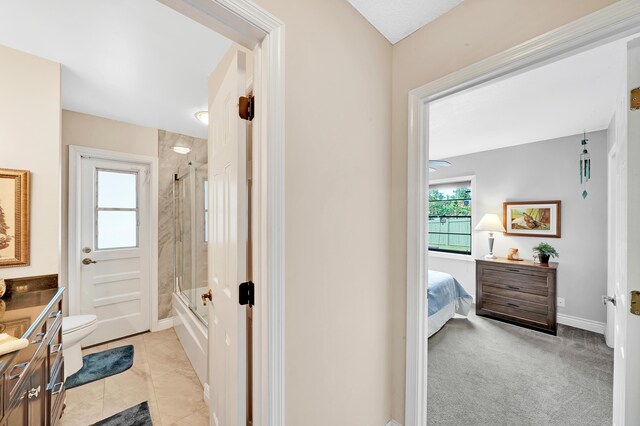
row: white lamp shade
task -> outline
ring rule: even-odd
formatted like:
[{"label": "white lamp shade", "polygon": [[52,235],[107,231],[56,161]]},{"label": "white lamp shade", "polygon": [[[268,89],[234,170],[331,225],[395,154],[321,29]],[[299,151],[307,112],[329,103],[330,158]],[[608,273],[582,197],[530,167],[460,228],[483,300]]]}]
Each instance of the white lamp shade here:
[{"label": "white lamp shade", "polygon": [[502,232],[506,232],[502,222],[497,214],[485,214],[477,225],[474,229],[477,231]]}]

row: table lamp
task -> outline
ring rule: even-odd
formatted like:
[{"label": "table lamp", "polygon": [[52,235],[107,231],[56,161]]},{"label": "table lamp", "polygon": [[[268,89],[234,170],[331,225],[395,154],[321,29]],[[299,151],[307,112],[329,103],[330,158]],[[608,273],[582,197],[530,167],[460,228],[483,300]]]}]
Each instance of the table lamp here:
[{"label": "table lamp", "polygon": [[477,231],[489,231],[489,254],[484,256],[487,259],[496,259],[497,257],[493,253],[494,240],[493,232],[506,232],[501,220],[500,219],[497,214],[485,214],[477,225],[474,229]]}]

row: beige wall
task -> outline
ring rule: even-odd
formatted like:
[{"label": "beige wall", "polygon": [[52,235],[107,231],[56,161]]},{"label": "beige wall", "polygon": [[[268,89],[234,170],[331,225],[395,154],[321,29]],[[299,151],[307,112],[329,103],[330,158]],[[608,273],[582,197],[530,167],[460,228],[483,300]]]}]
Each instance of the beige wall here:
[{"label": "beige wall", "polygon": [[260,5],[283,21],[286,27],[286,184],[286,422],[290,425],[384,425],[390,418],[390,352],[389,259],[391,46],[346,0],[257,0]]},{"label": "beige wall", "polygon": [[[158,153],[158,130],[81,113],[63,110],[62,116],[62,249],[61,282],[67,285],[66,280],[68,275],[67,254],[68,245],[67,241],[68,219],[68,182],[69,146],[73,145],[157,157]],[[71,287],[75,283],[68,283]]]},{"label": "beige wall", "polygon": [[7,278],[59,273],[59,263],[60,171],[60,66],[56,63],[5,47],[0,45],[0,168],[23,169],[31,171],[30,232],[30,265],[23,267],[12,267],[0,269],[0,278]]},{"label": "beige wall", "polygon": [[390,345],[393,349],[392,360],[392,415],[395,420],[403,422],[404,415],[405,328],[406,316],[406,180],[408,112],[408,92],[413,89],[577,19],[614,2],[613,0],[567,0],[560,2],[553,0],[467,0],[459,6],[395,45],[393,49],[392,154],[392,199],[391,204],[392,266],[393,339]]}]

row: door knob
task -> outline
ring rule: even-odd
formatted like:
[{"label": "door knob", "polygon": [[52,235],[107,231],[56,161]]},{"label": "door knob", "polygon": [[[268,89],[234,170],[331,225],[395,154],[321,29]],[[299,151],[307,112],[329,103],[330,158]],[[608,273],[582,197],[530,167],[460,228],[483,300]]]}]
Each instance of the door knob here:
[{"label": "door knob", "polygon": [[83,264],[85,265],[94,264],[98,262],[89,258],[84,258],[82,261]]},{"label": "door knob", "polygon": [[606,305],[608,302],[615,306],[616,306],[616,301],[615,296],[602,295],[602,301],[603,305]]},{"label": "door knob", "polygon": [[203,305],[207,306],[207,299],[210,301],[212,301],[212,291],[210,288],[207,293],[202,293],[201,297],[202,299]]}]

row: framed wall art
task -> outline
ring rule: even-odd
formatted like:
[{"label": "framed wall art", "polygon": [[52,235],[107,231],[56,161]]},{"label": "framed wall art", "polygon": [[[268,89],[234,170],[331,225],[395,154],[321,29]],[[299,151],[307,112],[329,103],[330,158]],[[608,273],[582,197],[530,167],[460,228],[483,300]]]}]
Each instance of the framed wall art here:
[{"label": "framed wall art", "polygon": [[29,171],[23,170],[0,169],[0,267],[24,266],[29,264],[29,204]]},{"label": "framed wall art", "polygon": [[506,231],[506,235],[557,238],[561,238],[561,201],[556,200],[552,201],[541,201],[507,202],[503,202],[503,221]]}]

